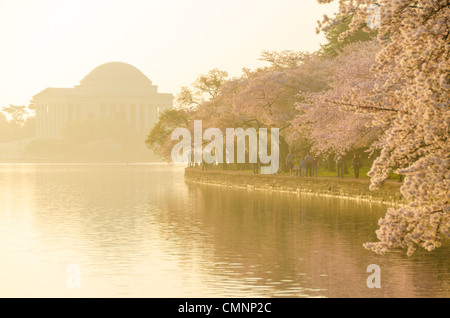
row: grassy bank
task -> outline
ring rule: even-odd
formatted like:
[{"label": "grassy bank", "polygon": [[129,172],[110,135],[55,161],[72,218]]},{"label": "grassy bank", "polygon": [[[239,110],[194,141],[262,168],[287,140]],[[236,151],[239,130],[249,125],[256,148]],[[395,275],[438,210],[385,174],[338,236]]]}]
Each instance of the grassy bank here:
[{"label": "grassy bank", "polygon": [[291,177],[285,173],[276,176],[255,174],[251,171],[245,170],[236,171],[230,170],[213,169],[205,171],[199,167],[185,168],[185,179],[189,182],[238,188],[296,193],[344,198],[361,200],[373,202],[378,202],[397,205],[404,202],[400,190],[402,183],[395,181],[387,181],[380,189],[373,191],[369,190],[370,181],[367,177],[358,179],[346,177],[339,179],[335,176],[321,176],[319,172],[319,177]]}]

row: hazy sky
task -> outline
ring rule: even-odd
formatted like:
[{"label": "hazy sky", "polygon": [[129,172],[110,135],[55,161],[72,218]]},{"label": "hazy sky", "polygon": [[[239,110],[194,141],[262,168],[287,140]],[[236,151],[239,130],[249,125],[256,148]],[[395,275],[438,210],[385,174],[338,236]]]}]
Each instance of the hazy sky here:
[{"label": "hazy sky", "polygon": [[254,68],[264,64],[258,59],[262,50],[302,50],[315,51],[324,38],[315,34],[316,22],[326,13],[335,12],[336,5],[320,5],[314,0],[150,0],[141,1],[93,0],[86,1],[64,0],[0,0],[0,106],[28,104],[33,95],[48,87],[73,87],[96,66],[110,61],[121,61],[134,65],[150,78],[161,92],[177,94],[181,86],[188,85],[200,74],[216,67],[227,71],[232,75],[239,75],[243,67]]}]

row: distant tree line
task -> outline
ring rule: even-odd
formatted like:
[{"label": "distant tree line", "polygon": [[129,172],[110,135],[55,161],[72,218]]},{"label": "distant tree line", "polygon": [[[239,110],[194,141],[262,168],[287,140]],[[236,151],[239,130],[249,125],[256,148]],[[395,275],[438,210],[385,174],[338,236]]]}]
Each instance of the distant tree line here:
[{"label": "distant tree line", "polygon": [[0,142],[7,142],[16,141],[28,138],[35,136],[35,118],[33,115],[33,106],[21,106],[11,105],[6,107],[2,107],[0,113]]}]

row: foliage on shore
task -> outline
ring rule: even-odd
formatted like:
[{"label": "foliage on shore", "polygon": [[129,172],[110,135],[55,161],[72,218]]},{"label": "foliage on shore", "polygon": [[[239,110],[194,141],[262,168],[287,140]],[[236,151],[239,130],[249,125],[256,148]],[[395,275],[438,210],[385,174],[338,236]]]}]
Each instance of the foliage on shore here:
[{"label": "foliage on shore", "polygon": [[[172,142],[163,127],[170,127],[182,113],[184,126],[192,129],[193,119],[202,119],[205,127],[280,128],[280,138],[292,150],[303,153],[313,151],[316,155],[343,154],[362,148],[369,148],[373,154],[379,154],[370,171],[371,189],[378,189],[393,172],[405,176],[401,192],[408,202],[407,206],[397,209],[388,209],[386,216],[380,220],[377,234],[379,241],[365,244],[366,248],[382,254],[399,247],[405,248],[410,256],[419,246],[430,251],[441,245],[442,238],[450,238],[450,146],[448,141],[450,122],[450,7],[448,0],[379,0],[344,0],[339,2],[339,11],[334,18],[325,17],[317,29],[325,32],[329,41],[339,40],[343,44],[327,43],[320,52],[264,52],[262,58],[269,66],[253,70],[244,69],[242,76],[227,78],[224,72],[215,71],[202,76],[203,83],[214,83],[214,94],[207,94],[211,87],[201,85],[200,78],[193,85],[203,97],[193,108],[193,99],[179,98],[191,103],[179,103],[179,109],[165,114],[149,135],[147,145],[156,150],[163,150],[166,158]],[[350,41],[365,28],[373,7],[379,8],[381,22],[377,31],[367,30],[369,34],[378,36],[375,40],[365,39],[363,43]],[[318,0],[322,3],[329,3],[335,0]],[[222,74],[216,82],[217,74]]]}]

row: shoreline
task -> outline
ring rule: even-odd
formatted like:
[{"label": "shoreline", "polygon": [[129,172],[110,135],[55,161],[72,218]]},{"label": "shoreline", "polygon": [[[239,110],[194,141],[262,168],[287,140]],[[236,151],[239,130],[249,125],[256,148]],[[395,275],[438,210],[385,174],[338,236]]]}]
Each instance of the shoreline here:
[{"label": "shoreline", "polygon": [[199,168],[186,168],[184,176],[186,182],[192,183],[251,190],[282,192],[286,193],[338,198],[385,204],[396,206],[406,204],[400,192],[400,188],[402,183],[394,181],[387,181],[380,189],[373,191],[369,191],[370,180],[362,179],[346,178],[342,179],[327,177],[302,177],[292,178],[288,176],[257,175],[247,172],[215,170],[203,171]]}]

